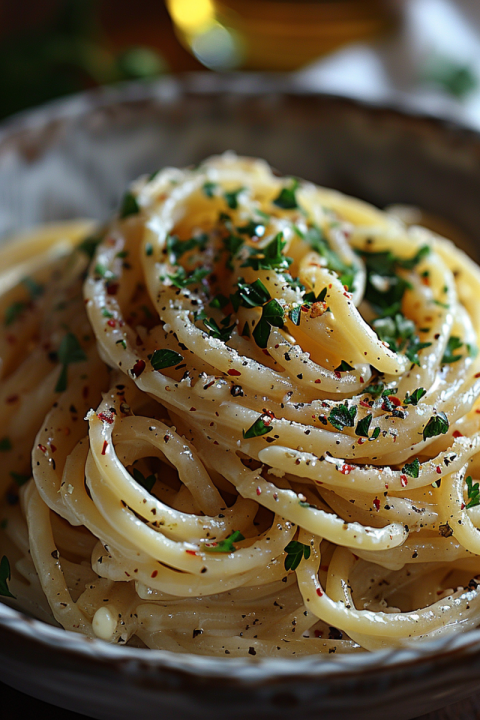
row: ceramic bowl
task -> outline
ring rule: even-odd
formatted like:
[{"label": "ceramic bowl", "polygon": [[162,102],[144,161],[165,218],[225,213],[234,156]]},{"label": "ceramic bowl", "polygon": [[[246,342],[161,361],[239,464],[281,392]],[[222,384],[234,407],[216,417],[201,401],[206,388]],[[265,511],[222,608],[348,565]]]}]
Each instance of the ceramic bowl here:
[{"label": "ceramic bowl", "polygon": [[[381,207],[391,203],[415,204],[454,223],[469,239],[469,253],[480,258],[480,135],[437,119],[334,97],[308,93],[283,80],[254,76],[225,77],[202,75],[177,80],[168,79],[148,86],[130,85],[71,98],[14,118],[0,129],[0,235],[5,235],[38,223],[84,216],[106,219],[131,179],[166,165],[186,165],[227,149],[265,158],[283,173],[297,175],[365,199]],[[0,604],[0,679],[39,699],[103,720],[155,719],[168,716],[181,720],[195,716],[196,720],[289,720],[297,717],[328,720],[340,718],[406,720],[465,697],[480,687],[480,631],[469,632],[407,650],[340,657],[312,657],[292,660],[220,659],[108,645],[43,624]]]}]

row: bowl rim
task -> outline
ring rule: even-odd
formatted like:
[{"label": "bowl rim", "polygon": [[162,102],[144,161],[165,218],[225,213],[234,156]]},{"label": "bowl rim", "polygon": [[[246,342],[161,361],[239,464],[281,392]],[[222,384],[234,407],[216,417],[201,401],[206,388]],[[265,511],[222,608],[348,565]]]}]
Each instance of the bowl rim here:
[{"label": "bowl rim", "polygon": [[[94,660],[128,670],[129,675],[138,676],[148,670],[168,670],[185,675],[226,680],[234,678],[237,684],[251,685],[267,681],[277,684],[289,679],[322,679],[344,678],[382,671],[400,671],[433,661],[437,664],[454,656],[466,656],[472,661],[480,658],[480,628],[399,649],[336,655],[327,658],[323,654],[293,658],[227,658],[201,655],[115,645],[66,630],[28,616],[0,601],[0,633],[9,632],[23,639],[75,657],[79,660]],[[480,147],[480,132],[459,122],[406,105],[398,96],[385,101],[359,99],[310,89],[291,75],[237,73],[217,75],[205,71],[170,77],[147,83],[129,82],[91,90],[51,101],[38,107],[17,113],[0,123],[0,154],[19,135],[41,130],[58,121],[78,119],[87,114],[117,105],[141,103],[145,101],[170,104],[187,96],[227,95],[242,98],[259,98],[266,94],[278,95],[288,99],[307,98],[312,101],[329,102],[376,115],[384,112],[413,125],[424,123],[440,132],[456,143],[460,140]],[[8,655],[8,650],[2,650],[0,655]]]}]

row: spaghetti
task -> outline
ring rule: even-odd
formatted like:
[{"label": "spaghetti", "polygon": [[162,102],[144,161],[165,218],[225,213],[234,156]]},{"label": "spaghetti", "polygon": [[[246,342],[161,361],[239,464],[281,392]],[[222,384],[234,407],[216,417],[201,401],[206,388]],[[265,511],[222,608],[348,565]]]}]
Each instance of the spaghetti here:
[{"label": "spaghetti", "polygon": [[480,625],[480,484],[480,362],[476,357],[480,322],[480,269],[450,242],[424,228],[411,226],[362,202],[299,180],[275,176],[265,162],[226,154],[185,170],[169,168],[133,184],[111,224],[79,242],[86,227],[75,225],[62,234],[71,240],[29,243],[29,268],[8,246],[3,252],[0,311],[4,319],[0,340],[2,383],[0,390],[1,542],[0,590],[8,603],[64,628],[117,643],[220,656],[296,656],[400,647]]}]

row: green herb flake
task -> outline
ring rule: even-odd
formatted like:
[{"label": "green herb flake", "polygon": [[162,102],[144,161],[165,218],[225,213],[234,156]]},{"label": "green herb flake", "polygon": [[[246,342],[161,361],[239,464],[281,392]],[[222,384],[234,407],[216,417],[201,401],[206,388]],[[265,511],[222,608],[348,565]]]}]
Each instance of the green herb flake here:
[{"label": "green herb flake", "polygon": [[335,372],[345,372],[354,370],[354,367],[344,360],[342,360],[340,364],[336,369],[335,367]]},{"label": "green herb flake", "polygon": [[467,509],[480,505],[480,489],[478,483],[473,484],[471,475],[465,479],[467,486],[467,490],[469,502],[466,506]]},{"label": "green herb flake", "polygon": [[245,188],[241,187],[236,190],[224,193],[224,198],[227,204],[230,209],[235,210],[238,208],[238,196]]},{"label": "green herb flake", "polygon": [[106,307],[103,307],[102,310],[102,316],[108,318],[113,318],[114,316],[114,314],[109,311]]},{"label": "green herb flake", "polygon": [[338,430],[342,432],[345,427],[354,427],[354,422],[357,411],[357,407],[353,406],[349,408],[347,404],[341,404],[330,412],[328,419],[331,425]]},{"label": "green herb flake", "polygon": [[457,336],[450,336],[447,345],[446,349],[441,361],[442,364],[450,364],[458,361],[462,359],[462,355],[454,355],[455,351],[459,349],[463,346],[461,339]]},{"label": "green herb flake", "polygon": [[95,266],[94,271],[96,275],[101,277],[106,280],[111,280],[116,279],[116,275],[104,265],[98,262]]},{"label": "green herb flake", "polygon": [[124,196],[122,200],[119,213],[120,219],[123,219],[136,214],[137,214],[141,211],[136,198],[131,192],[127,192]]},{"label": "green herb flake", "polygon": [[84,253],[91,261],[95,253],[97,247],[100,243],[102,239],[101,237],[93,236],[89,236],[82,241],[77,247],[79,251]]},{"label": "green herb flake", "polygon": [[287,243],[283,239],[283,233],[279,232],[264,248],[250,248],[251,255],[240,267],[251,267],[255,270],[266,269],[283,270],[288,269],[293,260],[283,254],[283,250]]},{"label": "green herb flake", "polygon": [[260,307],[272,299],[267,289],[264,285],[261,280],[258,279],[251,284],[244,283],[241,279],[237,284],[238,289],[235,294],[230,296],[235,311],[237,311],[239,306],[241,305],[248,308]]},{"label": "green herb flake", "polygon": [[166,241],[166,245],[170,260],[175,264],[177,264],[180,257],[193,249],[204,250],[208,242],[208,235],[205,233],[201,233],[191,238],[183,241],[175,235],[168,235]]},{"label": "green herb flake", "polygon": [[257,345],[261,348],[266,348],[272,325],[279,328],[283,327],[284,321],[284,309],[276,299],[271,299],[262,309],[262,315],[253,332],[253,337]]},{"label": "green herb flake", "polygon": [[435,437],[448,432],[449,428],[449,424],[448,419],[444,412],[440,412],[436,415],[431,417],[426,425],[423,430],[423,439],[426,440],[429,438]]},{"label": "green herb flake", "polygon": [[299,180],[293,179],[290,186],[282,188],[280,192],[276,198],[272,201],[274,205],[283,209],[296,209],[299,207],[298,202],[296,196],[296,192],[299,186]]},{"label": "green herb flake", "polygon": [[403,402],[404,405],[412,405],[417,406],[422,397],[426,394],[426,390],[422,387],[415,389],[410,395],[407,391],[405,398]]},{"label": "green herb flake", "polygon": [[245,431],[244,429],[242,432],[244,439],[249,439],[259,437],[264,435],[272,431],[271,422],[272,418],[268,414],[263,414]]},{"label": "green herb flake", "polygon": [[301,314],[301,306],[299,305],[289,310],[288,315],[289,319],[297,326],[301,325],[300,324]]},{"label": "green herb flake", "polygon": [[209,302],[209,307],[217,309],[221,309],[225,307],[229,302],[229,298],[228,298],[222,294],[218,294]]},{"label": "green herb flake", "polygon": [[369,436],[368,434],[372,419],[372,414],[365,415],[365,417],[358,421],[355,431],[356,436],[364,437],[368,438]]},{"label": "green herb flake", "polygon": [[228,326],[228,322],[230,322],[231,316],[229,316],[221,321],[222,327],[220,327],[214,318],[204,319],[203,322],[208,331],[208,335],[213,338],[218,339],[225,343],[230,339],[236,324],[235,321],[232,325]]},{"label": "green herb flake", "polygon": [[214,197],[216,188],[218,187],[217,183],[211,181],[207,181],[202,185],[202,190],[206,197],[210,198],[210,199]]},{"label": "green herb flake", "polygon": [[153,254],[153,247],[152,243],[148,242],[147,242],[145,246],[145,252],[146,256],[152,256]]},{"label": "green herb flake", "polygon": [[410,463],[406,463],[402,468],[402,472],[411,477],[415,478],[419,478],[420,468],[420,463],[418,458],[416,458]]},{"label": "green herb flake", "polygon": [[6,556],[3,556],[0,562],[0,595],[6,597],[10,597],[15,599],[15,597],[10,591],[8,587],[8,583],[11,579],[11,574],[10,565],[8,560]]},{"label": "green herb flake", "polygon": [[243,535],[238,531],[234,531],[228,538],[219,541],[215,543],[209,544],[204,544],[202,549],[206,552],[217,553],[215,552],[226,553],[231,553],[236,551],[237,549],[234,544],[236,542],[240,542],[245,539]]},{"label": "green herb flake", "polygon": [[309,559],[311,552],[311,548],[307,545],[301,543],[297,541],[290,541],[284,549],[287,554],[284,561],[284,566],[287,571],[291,570],[294,571],[299,565],[303,558]]},{"label": "green herb flake", "polygon": [[86,361],[87,357],[76,336],[72,333],[68,333],[63,337],[58,350],[58,357],[59,361],[62,365],[62,369],[55,388],[54,392],[64,392],[67,388],[67,379],[68,365],[81,362]]},{"label": "green herb flake", "polygon": [[134,478],[136,482],[144,488],[147,492],[151,493],[151,492],[156,481],[156,478],[154,474],[152,474],[146,477],[137,469],[133,467],[132,473]]},{"label": "green herb flake", "polygon": [[179,288],[184,288],[191,284],[199,283],[211,273],[210,269],[199,267],[187,274],[183,267],[179,267],[178,271],[173,275],[168,275],[169,278],[173,285]]},{"label": "green herb flake", "polygon": [[152,366],[154,370],[159,370],[175,366],[182,362],[184,358],[181,354],[169,349],[156,349],[154,352],[150,360]]}]

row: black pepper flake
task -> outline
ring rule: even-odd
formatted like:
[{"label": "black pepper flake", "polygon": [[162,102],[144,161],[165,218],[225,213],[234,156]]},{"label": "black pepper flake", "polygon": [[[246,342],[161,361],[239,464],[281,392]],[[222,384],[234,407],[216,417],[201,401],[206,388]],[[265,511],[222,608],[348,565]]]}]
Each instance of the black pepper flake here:
[{"label": "black pepper flake", "polygon": [[248,653],[253,656],[256,655],[256,651],[254,647],[249,647]]}]

